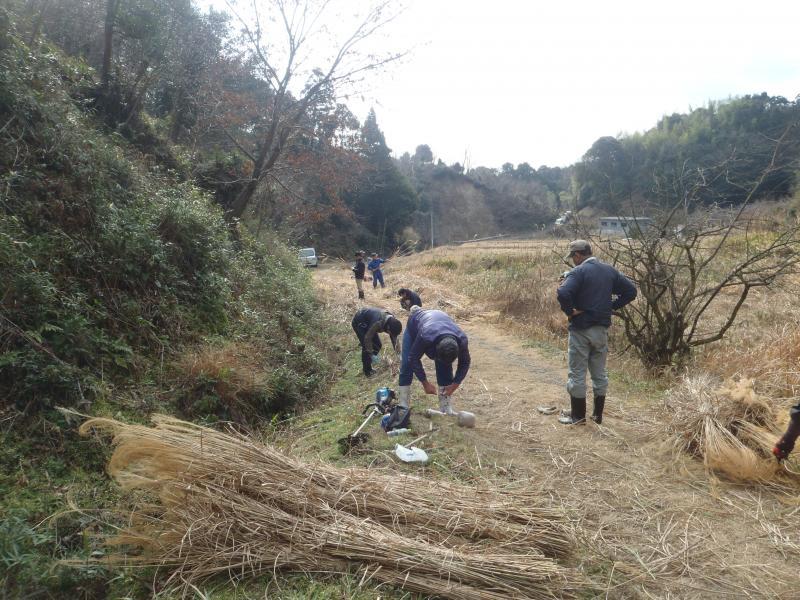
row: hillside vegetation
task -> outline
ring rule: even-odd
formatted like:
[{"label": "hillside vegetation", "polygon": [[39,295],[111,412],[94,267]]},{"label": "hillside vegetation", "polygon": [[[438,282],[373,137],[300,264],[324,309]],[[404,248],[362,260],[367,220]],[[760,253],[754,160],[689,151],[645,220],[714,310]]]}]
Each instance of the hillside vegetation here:
[{"label": "hillside vegetation", "polygon": [[2,585],[6,597],[117,597],[137,581],[115,578],[97,567],[79,570],[56,566],[52,558],[81,558],[100,551],[90,539],[94,520],[74,513],[58,520],[57,527],[34,527],[72,502],[100,508],[114,495],[103,475],[103,454],[95,443],[77,440],[75,423],[55,409],[68,407],[82,413],[120,415],[139,421],[153,411],[166,411],[202,421],[233,420],[245,425],[280,414],[315,397],[330,381],[331,363],[326,336],[328,327],[316,309],[308,276],[299,268],[294,253],[275,240],[256,241],[245,235],[235,248],[219,206],[179,171],[164,169],[88,110],[88,92],[95,84],[92,69],[47,44],[34,51],[19,38],[7,20],[0,47],[0,268],[4,274],[0,295],[0,404],[3,416],[0,487]]}]

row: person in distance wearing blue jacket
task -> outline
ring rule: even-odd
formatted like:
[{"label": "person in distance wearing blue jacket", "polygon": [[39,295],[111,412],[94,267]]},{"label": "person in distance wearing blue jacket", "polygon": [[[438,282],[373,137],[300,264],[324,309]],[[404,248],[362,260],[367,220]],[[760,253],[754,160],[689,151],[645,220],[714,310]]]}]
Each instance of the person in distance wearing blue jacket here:
[{"label": "person in distance wearing blue jacket", "polygon": [[377,288],[378,283],[380,283],[381,288],[385,288],[385,286],[382,271],[382,265],[387,261],[379,257],[377,253],[372,253],[369,261],[367,264],[367,268],[371,273],[373,280],[373,288]]}]

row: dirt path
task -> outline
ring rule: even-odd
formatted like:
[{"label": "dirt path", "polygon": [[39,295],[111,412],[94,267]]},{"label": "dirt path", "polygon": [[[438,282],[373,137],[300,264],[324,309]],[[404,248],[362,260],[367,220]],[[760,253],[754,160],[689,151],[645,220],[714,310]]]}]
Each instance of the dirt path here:
[{"label": "dirt path", "polygon": [[[755,487],[740,487],[712,480],[693,460],[677,460],[663,447],[664,436],[659,435],[657,406],[647,407],[647,398],[619,397],[611,387],[603,426],[567,427],[557,424],[557,415],[543,416],[535,410],[540,405],[565,405],[566,358],[529,348],[482,316],[471,312],[463,297],[457,299],[458,322],[469,336],[472,364],[468,378],[454,397],[455,407],[475,412],[479,426],[465,434],[475,449],[480,468],[493,469],[507,477],[532,477],[575,517],[581,569],[597,588],[586,597],[633,598],[800,598],[798,517],[787,497]],[[349,318],[359,305],[348,270],[321,269],[314,275],[319,288]],[[389,291],[367,289],[367,303],[399,311],[396,300]],[[417,382],[411,392],[417,405],[432,405],[435,401],[425,399]]]}]

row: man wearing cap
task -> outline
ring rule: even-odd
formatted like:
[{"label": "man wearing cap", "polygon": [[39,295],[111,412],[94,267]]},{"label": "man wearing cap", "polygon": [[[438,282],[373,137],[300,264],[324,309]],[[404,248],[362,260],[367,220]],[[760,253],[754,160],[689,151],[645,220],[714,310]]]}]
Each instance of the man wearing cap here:
[{"label": "man wearing cap", "polygon": [[381,266],[386,260],[379,257],[377,253],[372,253],[369,261],[367,264],[367,269],[371,272],[373,279],[373,288],[377,288],[379,282],[382,289],[385,287]]},{"label": "man wearing cap", "polygon": [[635,285],[626,277],[610,265],[603,263],[593,256],[590,244],[583,239],[570,242],[568,257],[575,265],[558,289],[557,296],[561,308],[569,320],[568,361],[568,377],[567,388],[571,401],[571,411],[558,420],[565,424],[584,424],[586,416],[586,376],[587,366],[591,376],[594,404],[592,418],[596,423],[601,424],[608,383],[606,369],[608,329],[611,323],[612,311],[619,310],[635,299],[637,292]]},{"label": "man wearing cap", "polygon": [[371,376],[374,372],[372,367],[377,361],[382,345],[378,334],[382,332],[389,334],[393,349],[397,352],[398,346],[397,341],[402,329],[402,323],[387,310],[368,306],[357,311],[352,320],[351,324],[359,340],[362,350],[361,354],[363,371],[365,376]]},{"label": "man wearing cap", "polygon": [[359,251],[355,253],[355,263],[352,269],[355,279],[358,292],[358,299],[364,299],[363,283],[365,274],[364,251]]},{"label": "man wearing cap", "polygon": [[[406,327],[406,333],[402,350],[398,392],[398,403],[408,408],[410,399],[410,388],[414,374],[421,383],[426,394],[438,394],[440,412],[450,415],[457,414],[451,405],[451,396],[457,389],[466,376],[470,366],[470,356],[467,336],[446,313],[438,310],[423,310],[413,306]],[[434,360],[438,388],[428,381],[421,360],[423,354]],[[458,360],[457,369],[453,374],[453,361]]]}]

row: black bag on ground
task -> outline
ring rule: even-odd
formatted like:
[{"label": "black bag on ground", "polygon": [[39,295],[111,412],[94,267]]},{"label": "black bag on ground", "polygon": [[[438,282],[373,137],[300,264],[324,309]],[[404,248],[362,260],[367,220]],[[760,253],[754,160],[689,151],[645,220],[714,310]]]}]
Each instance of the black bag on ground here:
[{"label": "black bag on ground", "polygon": [[387,414],[382,417],[381,422],[382,429],[387,432],[397,429],[410,428],[410,419],[411,409],[409,408],[398,405],[393,405]]}]

